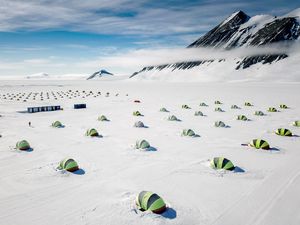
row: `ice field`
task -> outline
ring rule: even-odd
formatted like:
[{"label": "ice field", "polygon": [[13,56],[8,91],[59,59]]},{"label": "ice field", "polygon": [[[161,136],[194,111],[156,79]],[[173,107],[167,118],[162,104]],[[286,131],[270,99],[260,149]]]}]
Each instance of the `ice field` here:
[{"label": "ice field", "polygon": [[[2,80],[0,86],[0,142],[0,224],[7,225],[69,224],[140,225],[168,224],[187,225],[224,225],[243,224],[280,225],[284,224],[295,225],[300,224],[300,169],[299,165],[300,153],[300,127],[292,126],[292,122],[300,119],[300,108],[299,103],[300,83],[272,83],[268,82],[252,83],[195,83],[139,82],[123,80],[104,81],[98,80],[85,81],[81,80],[22,80],[6,81]],[[144,190],[154,191],[167,202],[168,210],[161,215],[137,210],[134,202],[137,194]],[[217,171],[210,167],[209,160],[219,156],[229,158],[236,167],[236,171]],[[59,163],[64,157],[71,157],[77,161],[81,170],[76,173],[56,170]],[[59,105],[64,109],[60,111],[33,113],[22,113],[28,106]],[[241,144],[248,143],[253,139],[264,139],[270,144],[271,150],[255,149]],[[35,100],[31,96],[27,101],[4,99],[2,95],[22,93],[26,96],[31,92],[38,93]],[[153,147],[152,151],[141,151],[133,148],[137,139],[146,139]],[[23,139],[27,139],[34,150],[27,152],[14,149],[16,142]],[[278,136],[273,132],[278,128],[288,128],[295,136],[289,137]],[[103,138],[85,137],[85,131],[90,128],[96,128]],[[181,137],[182,129],[192,129],[199,137]],[[215,100],[221,101],[224,112],[215,112]],[[66,127],[57,129],[50,126],[56,120],[61,121]],[[218,120],[224,121],[229,128],[218,128],[213,125]],[[73,109],[74,103],[87,103],[87,109]],[[134,128],[134,122],[141,120],[148,128]],[[237,121],[236,116],[244,114],[251,121]],[[75,93],[76,89],[80,95],[67,97],[63,94],[70,90]],[[174,115],[182,121],[167,121],[168,115]],[[102,122],[96,119],[101,115],[105,115],[110,121]],[[256,116],[252,114],[257,110],[263,111],[267,116]],[[137,117],[131,114],[137,109],[145,116]],[[267,112],[268,107],[275,107],[280,112]],[[206,116],[194,116],[195,111],[201,111]],[[286,104],[289,109],[280,109],[279,104]],[[200,107],[199,102],[205,102],[209,107]],[[182,109],[182,104],[187,104],[192,109]],[[171,112],[159,112],[163,106]],[[233,104],[237,105],[242,109],[230,109]],[[251,102],[254,106],[244,106],[244,102]],[[40,100],[40,92],[44,93],[43,101]],[[51,92],[58,96],[56,101]],[[32,127],[27,126],[30,120]],[[51,97],[46,97],[47,91]],[[140,103],[133,102],[140,99]],[[64,98],[60,97],[58,91]]]}]

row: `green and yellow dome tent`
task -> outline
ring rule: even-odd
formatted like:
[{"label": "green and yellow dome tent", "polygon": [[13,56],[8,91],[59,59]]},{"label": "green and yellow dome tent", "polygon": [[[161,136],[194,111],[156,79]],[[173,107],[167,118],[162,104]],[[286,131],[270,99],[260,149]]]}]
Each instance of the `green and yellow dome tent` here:
[{"label": "green and yellow dome tent", "polygon": [[217,100],[213,103],[216,104],[223,104],[218,100]]},{"label": "green and yellow dome tent", "polygon": [[259,116],[264,116],[265,114],[261,111],[255,111],[254,115]]},{"label": "green and yellow dome tent", "polygon": [[31,148],[30,145],[27,140],[22,140],[16,143],[16,149],[25,151],[30,149]]},{"label": "green and yellow dome tent", "polygon": [[168,120],[171,121],[179,121],[179,119],[174,115],[172,115],[168,117]]},{"label": "green and yellow dome tent", "polygon": [[244,105],[247,106],[254,106],[249,102],[245,102]]},{"label": "green and yellow dome tent", "polygon": [[150,146],[149,142],[143,139],[144,140],[137,140],[135,146],[136,149],[146,149],[150,148]]},{"label": "green and yellow dome tent", "polygon": [[208,105],[204,102],[202,102],[198,105],[200,106],[207,107]]},{"label": "green and yellow dome tent", "polygon": [[102,115],[98,117],[98,121],[109,121],[105,115]]},{"label": "green and yellow dome tent", "polygon": [[138,111],[134,111],[133,114],[133,116],[142,116],[142,114]]},{"label": "green and yellow dome tent", "polygon": [[278,112],[278,110],[274,107],[269,107],[268,110],[268,112]]},{"label": "green and yellow dome tent", "polygon": [[144,211],[150,211],[154,213],[160,214],[164,212],[167,208],[166,204],[162,198],[158,195],[152,192],[148,191],[143,191],[139,193],[136,198],[136,205],[139,210]]},{"label": "green and yellow dome tent", "polygon": [[216,121],[214,125],[216,126],[214,127],[226,127],[226,124],[222,121]]},{"label": "green and yellow dome tent", "polygon": [[257,149],[261,149],[268,150],[270,149],[269,143],[267,141],[260,139],[256,139],[252,140],[249,144],[249,146],[253,147]]},{"label": "green and yellow dome tent", "polygon": [[283,109],[288,109],[288,106],[284,104],[280,104],[280,108]]},{"label": "green and yellow dome tent", "polygon": [[300,120],[296,120],[298,121],[294,121],[292,124],[293,126],[300,127]]},{"label": "green and yellow dome tent", "polygon": [[141,121],[137,121],[134,123],[134,127],[141,128],[145,127],[144,123]]},{"label": "green and yellow dome tent", "polygon": [[160,112],[170,112],[165,108],[164,107],[160,109]]},{"label": "green and yellow dome tent", "polygon": [[237,118],[237,120],[248,121],[248,118],[244,115],[238,115]]},{"label": "green and yellow dome tent", "polygon": [[221,157],[216,157],[211,160],[210,164],[213,169],[218,169],[231,170],[231,171],[235,169],[235,167],[231,161],[225,158]]},{"label": "green and yellow dome tent", "polygon": [[92,129],[88,129],[86,132],[86,136],[96,137],[100,136],[96,129],[94,128],[90,128]]},{"label": "green and yellow dome tent", "polygon": [[231,108],[232,109],[240,109],[240,107],[236,105],[232,105]]},{"label": "green and yellow dome tent", "polygon": [[288,129],[283,128],[279,128],[274,132],[278,135],[283,136],[292,136],[292,132]]},{"label": "green and yellow dome tent", "polygon": [[185,104],[181,106],[183,107],[181,108],[186,109],[191,109],[188,105]]},{"label": "green and yellow dome tent", "polygon": [[195,132],[191,129],[185,129],[183,130],[181,135],[184,136],[195,137],[196,136]]},{"label": "green and yellow dome tent", "polygon": [[53,122],[51,126],[57,128],[61,128],[65,126],[59,121],[54,121],[56,122]]},{"label": "green and yellow dome tent", "polygon": [[79,168],[78,164],[77,163],[74,159],[68,158],[64,158],[66,159],[63,159],[60,163],[58,167],[59,170],[65,170],[71,172],[77,171]]},{"label": "green and yellow dome tent", "polygon": [[217,112],[224,112],[224,110],[222,108],[218,107],[216,107],[215,110]]},{"label": "green and yellow dome tent", "polygon": [[204,115],[201,111],[197,111],[193,114],[196,116],[204,116]]}]

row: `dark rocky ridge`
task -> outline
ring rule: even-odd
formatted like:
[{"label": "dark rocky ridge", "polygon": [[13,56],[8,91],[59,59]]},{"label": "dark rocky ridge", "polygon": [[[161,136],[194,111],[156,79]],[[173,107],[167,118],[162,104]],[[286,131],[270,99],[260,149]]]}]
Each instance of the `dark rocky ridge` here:
[{"label": "dark rocky ridge", "polygon": [[[300,34],[300,26],[296,18],[291,17],[275,18],[270,22],[266,24],[256,32],[250,32],[256,26],[252,24],[249,26],[242,26],[251,18],[243,12],[239,11],[214,28],[206,34],[188,46],[188,48],[199,47],[204,47],[228,49],[238,48],[244,46],[262,46],[275,43],[290,42],[299,38]],[[261,63],[263,64],[275,62],[289,56],[286,54],[281,54],[277,55],[262,55],[246,57],[240,60],[235,69],[244,69],[257,63]],[[202,61],[182,62],[157,66],[144,67],[141,71],[133,73],[131,77],[132,77],[142,72],[154,70],[162,70],[166,68],[172,68],[172,72],[177,69],[182,70],[200,66],[203,64],[211,62],[215,60],[204,60]]]}]

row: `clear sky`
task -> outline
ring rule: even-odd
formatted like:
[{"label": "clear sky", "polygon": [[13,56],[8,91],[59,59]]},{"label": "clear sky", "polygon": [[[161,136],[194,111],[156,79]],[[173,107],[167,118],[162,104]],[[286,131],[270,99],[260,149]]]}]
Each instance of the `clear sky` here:
[{"label": "clear sky", "polygon": [[219,23],[234,12],[240,10],[251,16],[259,14],[283,15],[300,6],[300,1],[274,0],[254,0],[250,1],[218,0],[90,0],[0,0],[0,75],[25,75],[42,72],[53,74],[89,74],[99,69],[108,69],[114,72],[124,72],[108,65],[101,65],[101,59],[120,54],[124,54],[137,49],[150,49],[180,47],[186,46]]}]

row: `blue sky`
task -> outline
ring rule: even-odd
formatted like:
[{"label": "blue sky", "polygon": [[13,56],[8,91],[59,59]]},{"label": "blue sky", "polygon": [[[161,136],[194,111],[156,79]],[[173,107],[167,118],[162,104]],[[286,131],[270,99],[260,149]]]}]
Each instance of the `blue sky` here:
[{"label": "blue sky", "polygon": [[102,58],[125,53],[138,49],[156,49],[163,48],[184,47],[215,26],[235,11],[242,10],[250,16],[262,14],[282,15],[300,6],[296,1],[286,1],[255,0],[251,1],[219,0],[196,0],[192,1],[184,0],[140,0],[136,1],[122,0],[39,0],[0,0],[0,75],[25,75],[42,72],[57,74],[91,73],[95,70],[104,68],[112,70],[118,70],[108,65],[99,65]]}]

